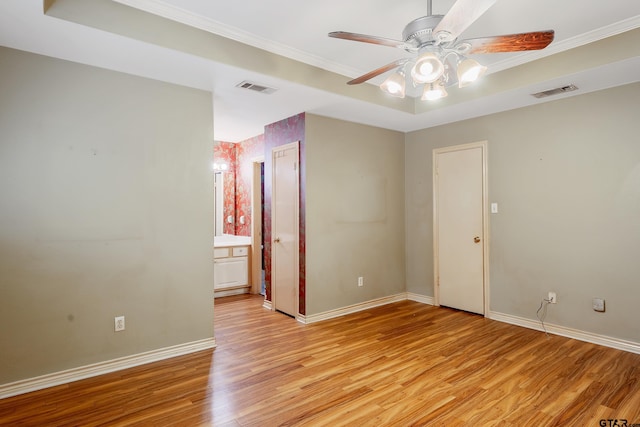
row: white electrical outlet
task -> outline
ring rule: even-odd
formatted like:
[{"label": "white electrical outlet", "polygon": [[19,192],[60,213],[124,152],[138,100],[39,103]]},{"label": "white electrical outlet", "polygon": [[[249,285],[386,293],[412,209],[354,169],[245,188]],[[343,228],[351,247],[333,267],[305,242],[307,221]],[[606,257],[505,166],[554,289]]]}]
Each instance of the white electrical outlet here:
[{"label": "white electrical outlet", "polygon": [[600,298],[593,298],[592,303],[593,310],[596,311],[601,312],[605,312],[605,300]]},{"label": "white electrical outlet", "polygon": [[555,304],[557,303],[556,294],[555,292],[549,292],[548,295],[548,300],[551,304]]},{"label": "white electrical outlet", "polygon": [[116,317],[115,318],[115,330],[116,332],[125,330],[125,317],[123,316],[118,316]]},{"label": "white electrical outlet", "polygon": [[358,278],[358,285],[359,287],[363,287],[364,283],[363,282],[363,277],[361,276],[359,277]]}]

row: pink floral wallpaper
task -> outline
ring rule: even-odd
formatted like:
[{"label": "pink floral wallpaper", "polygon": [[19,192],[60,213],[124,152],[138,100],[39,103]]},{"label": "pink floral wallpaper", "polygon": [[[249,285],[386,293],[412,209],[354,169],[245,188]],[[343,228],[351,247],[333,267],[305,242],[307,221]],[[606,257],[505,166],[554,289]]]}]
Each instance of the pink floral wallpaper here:
[{"label": "pink floral wallpaper", "polygon": [[[251,207],[251,193],[253,170],[253,160],[257,157],[264,156],[264,134],[236,143],[236,191],[235,195],[236,217],[236,222],[235,235],[250,236],[252,228]],[[241,224],[239,218],[244,215],[245,223]]]}]

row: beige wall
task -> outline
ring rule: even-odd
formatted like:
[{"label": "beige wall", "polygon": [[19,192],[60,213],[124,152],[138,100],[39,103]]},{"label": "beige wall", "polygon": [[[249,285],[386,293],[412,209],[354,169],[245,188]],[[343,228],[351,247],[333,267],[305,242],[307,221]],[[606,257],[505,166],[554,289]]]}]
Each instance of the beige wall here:
[{"label": "beige wall", "polygon": [[[211,240],[213,235],[211,94],[0,47],[0,326],[0,384],[213,336]],[[640,83],[407,134],[306,114],[306,190],[307,316],[407,291],[433,296],[431,153],[433,148],[482,140],[489,140],[489,199],[500,204],[500,214],[490,216],[490,278],[491,310],[532,319],[547,290],[557,291],[558,304],[549,308],[548,322],[640,343],[635,303],[640,300],[638,251],[640,244],[640,127],[637,117]],[[590,310],[592,296],[606,298],[607,312],[601,315]],[[113,333],[113,316],[126,315],[127,331]],[[357,276],[364,276],[364,288],[357,287]]]},{"label": "beige wall", "polygon": [[[637,316],[637,304],[640,299],[640,261],[640,154],[638,108],[640,83],[410,133],[406,136],[407,291],[433,296],[432,205],[431,161],[433,148],[488,139],[489,179],[489,200],[499,203],[499,213],[490,216],[490,289],[492,311],[533,319],[541,301],[549,291],[557,292],[558,304],[549,307],[547,321],[551,323],[603,335],[640,342],[640,323]],[[590,306],[593,297],[606,298],[607,313],[595,313]]]},{"label": "beige wall", "polygon": [[[404,134],[386,130],[313,115],[306,113],[306,249],[307,269],[306,274],[307,316],[403,292],[405,288],[404,225]],[[358,276],[364,276],[364,287],[357,287]]]},{"label": "beige wall", "polygon": [[[0,239],[0,384],[156,349],[213,337],[213,268],[212,263],[213,213],[211,160],[212,140],[212,94],[0,47]],[[126,332],[114,333],[114,316],[126,315]]]}]

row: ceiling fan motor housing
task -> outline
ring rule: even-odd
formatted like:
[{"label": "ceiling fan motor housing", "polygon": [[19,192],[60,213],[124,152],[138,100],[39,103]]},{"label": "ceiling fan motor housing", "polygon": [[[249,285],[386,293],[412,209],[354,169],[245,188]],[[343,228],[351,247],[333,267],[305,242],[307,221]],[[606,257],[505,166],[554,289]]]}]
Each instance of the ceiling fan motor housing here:
[{"label": "ceiling fan motor housing", "polygon": [[405,27],[402,34],[404,41],[415,46],[419,49],[428,45],[434,44],[435,40],[433,37],[433,29],[436,27],[443,17],[443,15],[431,15],[418,18],[412,21],[408,24]]}]

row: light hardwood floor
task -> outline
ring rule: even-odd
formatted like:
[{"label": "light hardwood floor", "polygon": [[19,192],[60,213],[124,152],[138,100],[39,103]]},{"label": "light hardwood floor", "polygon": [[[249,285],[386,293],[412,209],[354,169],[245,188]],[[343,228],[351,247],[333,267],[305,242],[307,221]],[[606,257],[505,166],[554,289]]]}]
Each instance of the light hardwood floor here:
[{"label": "light hardwood floor", "polygon": [[129,425],[170,426],[424,426],[492,425],[535,426],[600,426],[600,420],[626,419],[629,425],[640,423],[640,355],[620,351],[513,326],[463,312],[405,301],[306,326],[284,315],[262,309],[260,296],[237,296],[215,300],[216,350],[193,354],[23,395],[0,400],[0,425],[66,426]]}]

